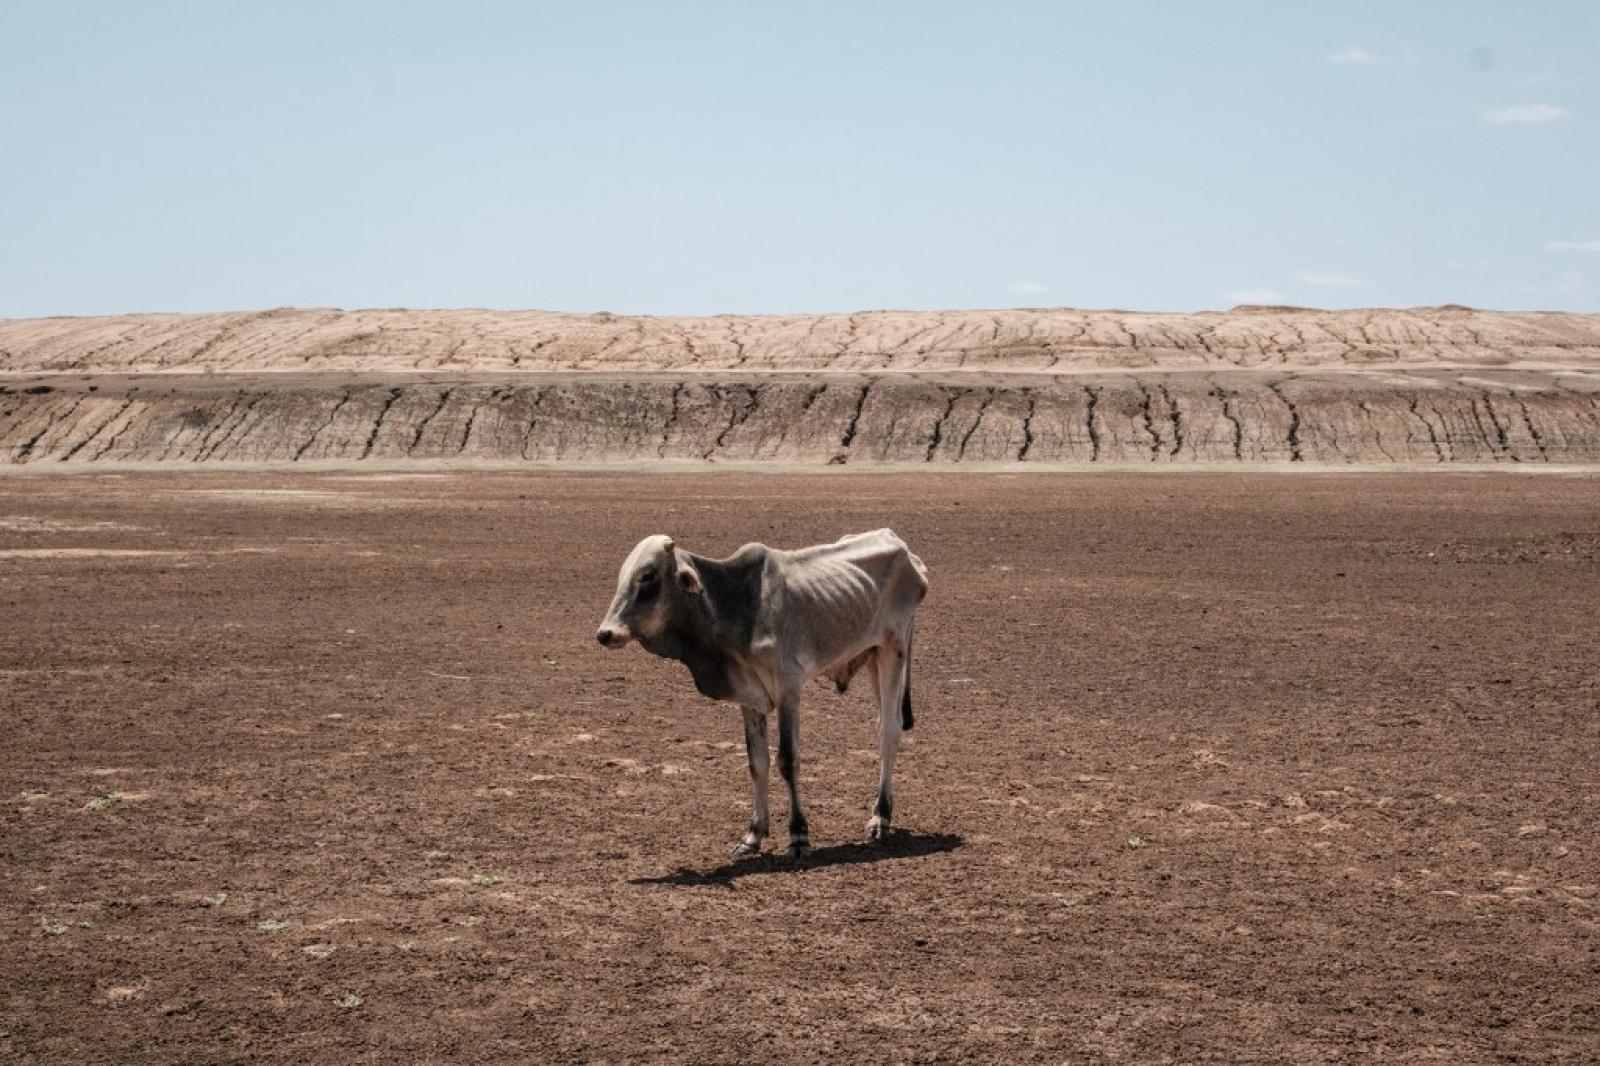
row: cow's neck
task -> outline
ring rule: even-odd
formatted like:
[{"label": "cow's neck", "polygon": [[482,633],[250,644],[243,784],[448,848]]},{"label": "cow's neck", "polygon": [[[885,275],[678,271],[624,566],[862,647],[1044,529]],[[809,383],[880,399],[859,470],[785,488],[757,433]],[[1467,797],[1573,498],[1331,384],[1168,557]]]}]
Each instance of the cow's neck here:
[{"label": "cow's neck", "polygon": [[736,675],[740,662],[749,652],[761,590],[763,553],[741,552],[725,560],[712,560],[689,556],[701,580],[702,591],[694,594],[674,589],[677,602],[669,613],[671,621],[649,649],[657,654],[684,662],[691,671],[697,690],[713,699],[732,699],[738,687]]}]

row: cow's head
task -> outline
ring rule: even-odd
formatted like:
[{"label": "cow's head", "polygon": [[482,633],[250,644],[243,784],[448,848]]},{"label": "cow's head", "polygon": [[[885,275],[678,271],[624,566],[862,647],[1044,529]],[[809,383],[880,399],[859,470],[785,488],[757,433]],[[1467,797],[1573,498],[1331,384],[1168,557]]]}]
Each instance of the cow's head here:
[{"label": "cow's head", "polygon": [[635,637],[647,641],[667,627],[675,603],[681,602],[681,596],[699,594],[702,590],[699,574],[669,536],[658,534],[644,539],[634,548],[621,567],[615,596],[597,632],[599,644],[619,649]]}]

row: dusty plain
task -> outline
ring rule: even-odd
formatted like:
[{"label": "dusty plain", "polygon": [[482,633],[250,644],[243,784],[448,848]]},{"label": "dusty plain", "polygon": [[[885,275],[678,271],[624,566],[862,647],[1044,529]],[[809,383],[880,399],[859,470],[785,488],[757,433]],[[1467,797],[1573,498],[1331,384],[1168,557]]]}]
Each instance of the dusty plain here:
[{"label": "dusty plain", "polygon": [[[1600,658],[1600,480],[1587,473],[860,473],[195,470],[175,474],[115,468],[0,478],[0,1062],[765,1060],[1248,1061],[1595,1061],[1600,1055]],[[638,536],[660,529],[711,555],[753,538],[791,547],[888,524],[928,560],[934,585],[917,629],[916,724],[899,761],[897,836],[882,848],[862,843],[876,757],[868,695],[815,688],[804,707],[802,770],[818,850],[811,863],[726,859],[747,814],[747,786],[735,712],[696,697],[680,666],[593,643],[618,560]]]}]

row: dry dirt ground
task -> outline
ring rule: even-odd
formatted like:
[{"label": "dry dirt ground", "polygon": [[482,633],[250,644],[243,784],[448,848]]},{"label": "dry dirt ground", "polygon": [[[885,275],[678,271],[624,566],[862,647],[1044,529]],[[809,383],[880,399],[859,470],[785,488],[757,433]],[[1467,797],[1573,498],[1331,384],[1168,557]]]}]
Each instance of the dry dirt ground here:
[{"label": "dry dirt ground", "polygon": [[[989,1059],[1316,1062],[1367,1056],[1442,1062],[1600,1058],[1600,651],[1600,482],[1593,475],[1192,473],[1188,474],[287,473],[210,471],[0,477],[0,1061],[69,1062]],[[652,530],[718,555],[751,538],[791,547],[886,524],[904,534],[933,572],[917,635],[917,724],[899,762],[899,835],[883,848],[861,843],[876,766],[869,697],[816,688],[804,707],[802,769],[818,851],[810,865],[726,860],[747,815],[747,788],[736,712],[698,698],[678,665],[596,646],[592,635],[626,548]]]}]

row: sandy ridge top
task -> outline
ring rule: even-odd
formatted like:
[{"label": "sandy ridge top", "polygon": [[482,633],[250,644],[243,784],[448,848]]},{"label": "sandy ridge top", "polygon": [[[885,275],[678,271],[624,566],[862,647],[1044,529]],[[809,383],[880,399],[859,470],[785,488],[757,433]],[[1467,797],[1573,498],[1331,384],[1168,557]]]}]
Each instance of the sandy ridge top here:
[{"label": "sandy ridge top", "polygon": [[655,317],[534,311],[278,309],[258,312],[0,320],[0,373],[72,372],[427,371],[834,371],[1026,370],[1355,368],[1385,365],[1600,367],[1600,314],[1494,312],[1449,306],[1432,308],[1333,311],[1246,306],[1224,312],[1144,313],[1060,309],[932,312],[884,311],[823,315]]}]

